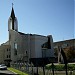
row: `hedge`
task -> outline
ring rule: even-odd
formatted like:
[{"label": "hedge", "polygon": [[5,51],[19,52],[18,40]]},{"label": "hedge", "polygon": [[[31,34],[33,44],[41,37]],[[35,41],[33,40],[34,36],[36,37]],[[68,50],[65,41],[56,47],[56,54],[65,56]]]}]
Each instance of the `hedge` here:
[{"label": "hedge", "polygon": [[[54,70],[60,71],[64,71],[65,69],[65,65],[63,64],[57,64],[59,65],[54,65]],[[67,66],[68,70],[75,70],[75,64],[68,64]],[[45,68],[49,70],[53,69],[52,68],[52,65],[50,64],[48,65],[46,65]]]}]

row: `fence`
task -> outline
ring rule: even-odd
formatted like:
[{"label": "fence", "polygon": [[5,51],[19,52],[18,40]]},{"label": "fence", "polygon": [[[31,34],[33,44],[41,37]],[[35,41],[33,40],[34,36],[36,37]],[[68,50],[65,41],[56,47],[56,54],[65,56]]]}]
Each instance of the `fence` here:
[{"label": "fence", "polygon": [[[21,71],[29,74],[30,75],[37,75],[37,74],[35,74],[37,71],[37,67],[33,67],[33,66],[27,63],[14,63],[16,64],[11,64],[11,68],[12,67]],[[66,75],[65,71],[56,71],[54,68],[54,75],[61,75]],[[52,69],[45,69],[45,75],[49,75],[53,75],[52,73]],[[43,67],[38,67],[38,74],[38,75],[43,75],[44,75],[43,72]],[[75,71],[68,71],[68,75],[75,75]]]}]

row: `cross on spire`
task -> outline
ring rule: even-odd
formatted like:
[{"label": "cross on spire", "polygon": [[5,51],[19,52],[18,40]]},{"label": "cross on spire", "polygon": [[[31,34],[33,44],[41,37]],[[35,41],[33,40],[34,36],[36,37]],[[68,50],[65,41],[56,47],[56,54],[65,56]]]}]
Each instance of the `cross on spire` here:
[{"label": "cross on spire", "polygon": [[12,8],[14,4],[12,2]]},{"label": "cross on spire", "polygon": [[13,7],[14,4],[12,2],[12,7],[11,16],[14,20],[15,16],[15,15]]}]

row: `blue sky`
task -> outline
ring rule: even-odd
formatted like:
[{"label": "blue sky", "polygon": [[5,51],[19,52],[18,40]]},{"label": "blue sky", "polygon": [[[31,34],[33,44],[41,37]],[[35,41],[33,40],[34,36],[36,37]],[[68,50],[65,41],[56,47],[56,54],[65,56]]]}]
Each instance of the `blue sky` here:
[{"label": "blue sky", "polygon": [[75,11],[74,8],[75,10],[74,6],[75,8],[74,3],[75,3],[74,0],[0,0],[0,44],[7,41],[8,39],[8,19],[11,13],[12,5],[12,1],[14,4],[14,8],[15,14],[18,20],[18,25],[19,31],[25,33],[29,33],[43,35],[48,36],[46,35],[51,35],[53,36],[53,40],[56,41],[60,41],[74,38],[74,31],[75,33],[74,29],[74,27],[75,29],[74,24],[75,26],[74,21],[75,23],[74,19],[74,15],[75,17],[74,12]]}]

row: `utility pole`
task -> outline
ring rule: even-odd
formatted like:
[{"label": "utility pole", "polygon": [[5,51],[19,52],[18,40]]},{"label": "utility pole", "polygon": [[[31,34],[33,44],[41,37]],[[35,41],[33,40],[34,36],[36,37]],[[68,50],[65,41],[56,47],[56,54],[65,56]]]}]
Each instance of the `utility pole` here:
[{"label": "utility pole", "polygon": [[52,71],[53,75],[54,75],[54,65],[52,61]]}]

